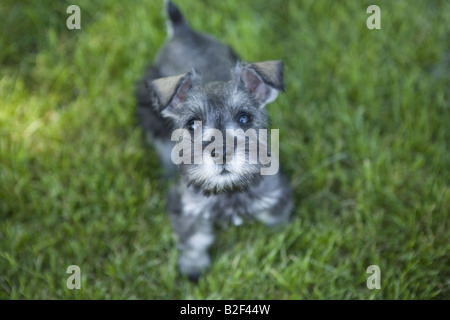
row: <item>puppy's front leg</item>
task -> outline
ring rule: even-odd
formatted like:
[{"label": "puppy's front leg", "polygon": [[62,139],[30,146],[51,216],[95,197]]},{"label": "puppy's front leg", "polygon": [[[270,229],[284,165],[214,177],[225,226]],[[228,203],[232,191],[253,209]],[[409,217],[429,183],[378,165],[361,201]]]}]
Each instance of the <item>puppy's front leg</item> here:
[{"label": "puppy's front leg", "polygon": [[168,211],[172,226],[178,241],[178,247],[180,250],[178,261],[178,266],[181,274],[187,275],[192,282],[197,282],[200,276],[210,265],[210,259],[208,251],[209,247],[213,244],[214,240],[213,230],[211,221],[202,215],[195,214],[188,208],[181,206],[180,196],[173,189],[169,197]]}]

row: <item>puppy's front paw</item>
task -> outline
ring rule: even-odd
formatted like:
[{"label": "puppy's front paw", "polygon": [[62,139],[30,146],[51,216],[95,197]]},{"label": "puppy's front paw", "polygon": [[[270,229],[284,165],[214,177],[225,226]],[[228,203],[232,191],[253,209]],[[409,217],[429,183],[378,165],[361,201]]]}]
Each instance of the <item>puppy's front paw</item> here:
[{"label": "puppy's front paw", "polygon": [[180,273],[187,276],[192,282],[197,283],[201,275],[209,268],[210,264],[210,260],[209,255],[205,252],[200,252],[192,250],[186,251],[181,252],[178,262],[178,265]]}]

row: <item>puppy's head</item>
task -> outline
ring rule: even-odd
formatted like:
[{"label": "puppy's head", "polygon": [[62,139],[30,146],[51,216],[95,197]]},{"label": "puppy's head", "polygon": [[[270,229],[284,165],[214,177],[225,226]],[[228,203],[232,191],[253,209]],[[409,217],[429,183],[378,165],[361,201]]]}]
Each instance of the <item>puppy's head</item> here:
[{"label": "puppy's head", "polygon": [[264,106],[276,99],[278,92],[284,90],[283,79],[283,63],[279,61],[269,61],[252,64],[239,64],[233,71],[233,80],[226,82],[212,82],[202,85],[201,76],[194,71],[181,75],[153,80],[147,84],[151,92],[154,106],[161,115],[172,120],[175,128],[171,137],[176,143],[172,152],[172,159],[178,167],[183,179],[189,184],[206,194],[243,191],[261,179],[260,168],[266,166],[259,159],[258,152],[263,146],[267,151],[267,131],[261,130],[268,128],[268,118]]}]

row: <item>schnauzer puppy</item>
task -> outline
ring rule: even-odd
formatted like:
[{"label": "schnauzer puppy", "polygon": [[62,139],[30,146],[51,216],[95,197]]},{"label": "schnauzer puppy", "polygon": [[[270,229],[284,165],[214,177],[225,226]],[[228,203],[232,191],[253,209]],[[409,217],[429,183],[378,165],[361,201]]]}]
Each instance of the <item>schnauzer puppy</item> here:
[{"label": "schnauzer puppy", "polygon": [[[239,226],[247,216],[271,226],[288,221],[293,204],[291,188],[287,180],[278,169],[274,147],[278,141],[271,142],[272,151],[267,150],[268,120],[265,105],[275,100],[279,92],[284,90],[282,61],[270,61],[255,63],[243,63],[231,48],[209,35],[194,31],[174,4],[168,1],[166,5],[169,18],[168,25],[169,37],[137,89],[138,116],[150,142],[156,149],[168,175],[173,175],[177,168],[182,178],[169,192],[167,209],[180,251],[178,263],[179,271],[195,282],[210,264],[208,249],[214,241],[213,225],[216,221],[229,222]],[[272,132],[271,139],[279,136]]]}]

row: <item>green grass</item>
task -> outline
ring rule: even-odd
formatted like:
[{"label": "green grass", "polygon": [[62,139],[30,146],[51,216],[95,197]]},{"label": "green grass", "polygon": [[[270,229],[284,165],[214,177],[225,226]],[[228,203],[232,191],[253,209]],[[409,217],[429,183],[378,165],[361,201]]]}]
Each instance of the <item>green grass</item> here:
[{"label": "green grass", "polygon": [[[209,32],[233,46],[246,61],[285,60],[287,92],[267,107],[274,127],[280,129],[281,162],[295,189],[295,210],[293,223],[281,229],[268,229],[255,222],[220,230],[212,251],[212,268],[197,286],[177,274],[176,266],[177,252],[169,221],[164,211],[167,186],[161,176],[155,152],[146,145],[135,118],[134,86],[166,37],[161,1],[21,1],[7,0],[0,3],[0,155],[0,299],[450,299],[450,135],[449,70],[450,1],[376,1],[381,10],[381,30],[366,29],[367,7],[373,3],[352,0],[338,1],[177,1],[194,28]],[[67,266],[76,264],[81,268],[82,290],[66,289]],[[67,5],[78,4],[81,9],[81,30],[66,29]],[[366,286],[368,265],[381,267],[381,290],[369,290]]]}]

